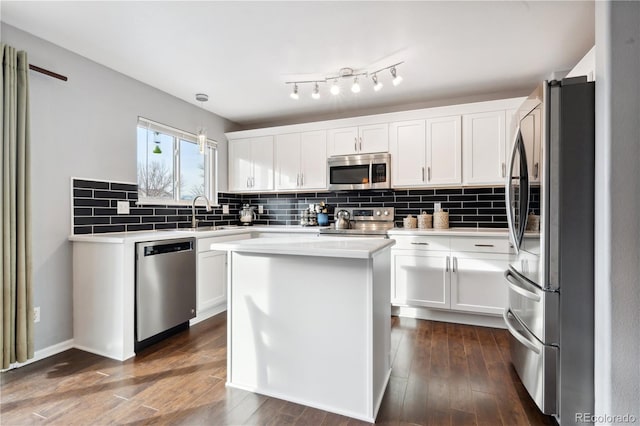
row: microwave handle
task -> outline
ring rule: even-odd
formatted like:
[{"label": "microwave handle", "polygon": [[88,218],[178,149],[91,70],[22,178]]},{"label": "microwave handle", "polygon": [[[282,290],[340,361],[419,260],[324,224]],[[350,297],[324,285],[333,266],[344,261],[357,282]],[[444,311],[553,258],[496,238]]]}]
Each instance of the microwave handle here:
[{"label": "microwave handle", "polygon": [[373,164],[374,163],[370,162],[369,167],[369,185],[373,184],[373,179],[372,181],[373,173]]},{"label": "microwave handle", "polygon": [[358,151],[357,146],[357,138],[354,138],[354,151],[356,152]]}]

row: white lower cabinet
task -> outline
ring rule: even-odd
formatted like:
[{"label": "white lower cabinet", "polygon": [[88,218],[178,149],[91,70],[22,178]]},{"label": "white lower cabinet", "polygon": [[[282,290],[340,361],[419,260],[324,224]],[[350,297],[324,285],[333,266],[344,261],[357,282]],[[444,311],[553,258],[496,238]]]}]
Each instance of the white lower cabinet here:
[{"label": "white lower cabinet", "polygon": [[197,310],[198,314],[206,310],[222,303],[226,302],[227,273],[226,266],[227,253],[224,251],[207,251],[198,254],[197,265]]},{"label": "white lower cabinet", "polygon": [[501,315],[508,303],[508,293],[504,281],[503,275],[508,266],[508,257],[497,255],[489,255],[464,253],[458,256],[452,256],[451,301],[451,309],[472,312]]},{"label": "white lower cabinet", "polygon": [[450,294],[451,278],[446,266],[448,259],[448,253],[430,252],[423,252],[411,250],[392,250],[392,272],[393,282],[391,299],[394,304],[440,308],[450,308]]},{"label": "white lower cabinet", "polygon": [[504,282],[503,275],[508,266],[513,250],[505,238],[448,237],[438,236],[429,237],[421,236],[393,236],[397,243],[392,250],[391,293],[392,304],[398,306],[424,307],[471,313],[501,315],[507,305],[508,292]]}]

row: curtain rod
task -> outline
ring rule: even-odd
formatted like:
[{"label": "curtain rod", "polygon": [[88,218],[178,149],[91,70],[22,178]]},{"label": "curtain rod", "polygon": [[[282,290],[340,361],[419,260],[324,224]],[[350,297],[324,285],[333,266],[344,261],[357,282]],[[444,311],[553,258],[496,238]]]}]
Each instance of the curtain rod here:
[{"label": "curtain rod", "polygon": [[68,78],[65,76],[48,70],[31,64],[29,64],[29,69],[46,75],[63,81],[68,81]]}]

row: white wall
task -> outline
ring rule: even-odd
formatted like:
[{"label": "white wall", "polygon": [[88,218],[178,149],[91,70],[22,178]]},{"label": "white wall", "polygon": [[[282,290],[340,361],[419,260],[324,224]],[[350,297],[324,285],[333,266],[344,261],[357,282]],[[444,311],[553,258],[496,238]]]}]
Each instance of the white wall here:
[{"label": "white wall", "polygon": [[640,209],[640,2],[596,2],[596,256],[595,371],[595,414],[599,416],[634,414],[636,424],[640,419]]},{"label": "white wall", "polygon": [[26,50],[31,63],[67,76],[69,80],[64,82],[30,71],[30,84],[32,171],[34,306],[41,306],[41,322],[35,325],[35,349],[39,350],[72,338],[72,268],[71,245],[67,240],[71,226],[70,197],[70,176],[129,182],[136,182],[136,131],[137,117],[141,116],[194,133],[203,118],[210,138],[219,141],[220,190],[227,189],[227,146],[224,132],[231,129],[233,123],[149,86],[8,25],[2,23],[2,41],[20,50]]}]

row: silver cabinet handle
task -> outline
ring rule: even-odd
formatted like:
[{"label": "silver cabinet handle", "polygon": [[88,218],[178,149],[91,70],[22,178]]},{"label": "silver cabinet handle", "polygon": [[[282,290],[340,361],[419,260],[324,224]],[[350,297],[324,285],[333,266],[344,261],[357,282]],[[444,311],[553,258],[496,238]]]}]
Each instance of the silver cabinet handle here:
[{"label": "silver cabinet handle", "polygon": [[511,324],[511,320],[509,316],[514,314],[508,309],[506,309],[503,314],[504,320],[510,334],[526,347],[530,350],[537,354],[540,354],[540,349],[525,336],[521,333]]},{"label": "silver cabinet handle", "polygon": [[429,165],[427,169],[428,173],[428,180],[430,183],[431,179],[431,168]]},{"label": "silver cabinet handle", "polygon": [[297,174],[296,186],[299,187],[300,185],[300,174]]},{"label": "silver cabinet handle", "polygon": [[504,178],[506,177],[506,166],[505,162],[502,162],[501,165],[501,177]]},{"label": "silver cabinet handle", "polygon": [[450,258],[448,255],[446,258],[446,265],[445,272],[449,272],[450,266],[449,268],[450,264]]},{"label": "silver cabinet handle", "polygon": [[300,186],[304,186],[304,175],[302,172],[300,175]]},{"label": "silver cabinet handle", "polygon": [[477,247],[494,247],[494,245],[492,244],[474,244],[476,248]]},{"label": "silver cabinet handle", "polygon": [[452,272],[456,273],[458,268],[457,261],[457,257],[452,257]]},{"label": "silver cabinet handle", "polygon": [[423,245],[428,246],[429,244],[430,243],[422,242],[411,242],[412,245]]},{"label": "silver cabinet handle", "polygon": [[249,184],[250,180],[250,177],[247,177],[246,187],[249,188],[250,186],[250,182]]},{"label": "silver cabinet handle", "polygon": [[251,177],[251,187],[253,188],[255,185],[255,177]]},{"label": "silver cabinet handle", "polygon": [[539,295],[525,288],[521,285],[519,281],[510,271],[505,271],[504,275],[508,283],[509,288],[515,292],[535,302],[539,302],[541,299]]},{"label": "silver cabinet handle", "polygon": [[534,178],[537,179],[539,174],[539,164],[537,163],[535,163],[534,168]]},{"label": "silver cabinet handle", "polygon": [[422,179],[423,183],[425,180],[425,168],[423,167],[421,169]]},{"label": "silver cabinet handle", "polygon": [[357,144],[357,138],[354,138],[354,151],[358,152],[356,151],[358,151]]},{"label": "silver cabinet handle", "polygon": [[362,151],[362,139],[360,136],[359,141],[359,150]]}]

